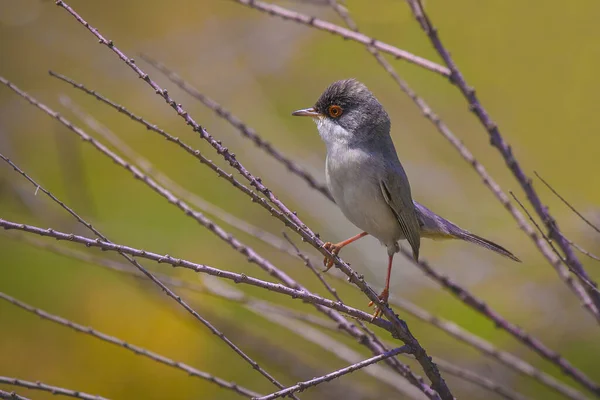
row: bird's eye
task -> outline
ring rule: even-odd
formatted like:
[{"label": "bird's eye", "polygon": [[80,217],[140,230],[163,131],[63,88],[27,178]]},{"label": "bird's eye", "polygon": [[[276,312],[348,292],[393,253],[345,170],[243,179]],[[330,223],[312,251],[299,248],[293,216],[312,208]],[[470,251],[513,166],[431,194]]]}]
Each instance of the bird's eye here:
[{"label": "bird's eye", "polygon": [[337,118],[341,116],[343,112],[342,108],[340,106],[336,105],[331,105],[328,109],[328,111],[329,115],[333,118]]}]

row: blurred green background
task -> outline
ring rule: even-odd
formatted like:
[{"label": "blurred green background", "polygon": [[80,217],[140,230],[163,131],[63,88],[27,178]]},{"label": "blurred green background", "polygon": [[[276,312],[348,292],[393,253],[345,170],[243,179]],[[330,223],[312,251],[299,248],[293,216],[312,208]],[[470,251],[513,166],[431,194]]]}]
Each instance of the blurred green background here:
[{"label": "blurred green background", "polygon": [[[311,121],[290,118],[290,111],[312,105],[324,88],[334,80],[354,76],[365,83],[386,107],[392,118],[392,135],[418,201],[460,225],[507,247],[525,261],[520,265],[465,243],[425,242],[420,254],[447,275],[466,286],[499,312],[548,344],[595,380],[600,381],[598,327],[479,178],[359,44],[269,16],[226,0],[114,1],[91,2],[76,0],[68,3],[139,64],[252,171],[327,240],[339,241],[357,232],[337,208],[242,137],[233,128],[185,94],[137,57],[142,52],[162,61],[203,92],[215,98],[289,156],[323,180],[325,150]],[[600,223],[599,136],[597,70],[600,63],[598,1],[427,1],[425,5],[452,55],[498,125],[528,174],[538,171],[589,218]],[[0,74],[98,137],[58,101],[64,93],[184,187],[233,214],[279,236],[283,226],[216,175],[164,139],[47,74],[49,68],[88,85],[201,150],[220,165],[227,167],[146,84],[53,1],[0,0]],[[216,237],[47,116],[4,87],[0,87],[0,150],[114,241],[269,280],[268,276]],[[274,388],[203,327],[148,283],[42,250],[0,235],[0,290],[31,304],[266,394]],[[111,398],[170,399],[228,399],[240,397],[204,381],[34,316],[0,301],[0,374],[82,390]],[[177,290],[190,304],[286,385],[345,366],[348,362],[238,304],[212,295]],[[392,64],[462,140],[503,187],[526,199],[456,88],[438,75],[401,61]],[[568,378],[430,281],[405,260],[396,257],[392,292],[459,324],[578,388]],[[434,61],[440,62],[403,0],[347,1],[347,6],[363,32]],[[478,372],[535,399],[557,399],[561,397],[423,323],[400,312],[429,353]],[[5,164],[0,165],[0,218],[90,235]],[[397,391],[361,371],[304,393],[302,399],[369,399],[398,398]],[[375,239],[367,238],[344,250],[344,258],[376,288],[383,287],[386,252]],[[599,238],[537,181],[533,183],[568,237],[594,252],[600,252]],[[309,288],[324,295],[323,289],[301,262],[224,223],[224,227]],[[287,1],[279,4],[341,24],[334,12],[316,2]],[[496,396],[446,374],[455,395],[467,399],[487,399]],[[236,286],[255,297],[313,313],[313,308],[260,290]],[[365,297],[352,287],[333,281],[348,303],[366,310]],[[145,262],[146,267],[201,284],[195,274]],[[364,356],[368,353],[346,336],[324,330]],[[16,388],[19,393],[43,400],[53,395]],[[589,273],[599,279],[599,265],[583,258]],[[416,373],[423,374],[418,365],[408,361]],[[114,258],[109,254],[83,249],[93,254]]]}]

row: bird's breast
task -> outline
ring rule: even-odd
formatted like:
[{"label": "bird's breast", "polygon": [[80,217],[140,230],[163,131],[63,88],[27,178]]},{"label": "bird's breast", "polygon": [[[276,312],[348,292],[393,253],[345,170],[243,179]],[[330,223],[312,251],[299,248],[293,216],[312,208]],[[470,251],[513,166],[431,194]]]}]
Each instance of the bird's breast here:
[{"label": "bird's breast", "polygon": [[385,246],[393,246],[401,237],[401,232],[397,221],[393,213],[383,197],[380,186],[380,171],[383,166],[378,164],[378,158],[372,154],[366,153],[364,151],[350,148],[329,148],[326,164],[326,177],[328,186],[337,204],[345,216],[356,226],[360,229],[367,232],[381,241]]}]

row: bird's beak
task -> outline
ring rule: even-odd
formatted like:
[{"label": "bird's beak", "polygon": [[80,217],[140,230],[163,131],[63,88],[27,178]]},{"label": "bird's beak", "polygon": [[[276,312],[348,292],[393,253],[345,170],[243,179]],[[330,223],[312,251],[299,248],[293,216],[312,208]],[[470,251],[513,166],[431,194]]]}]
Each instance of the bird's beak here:
[{"label": "bird's beak", "polygon": [[313,108],[315,107],[309,107],[311,108],[301,109],[293,112],[292,115],[295,116],[305,116],[315,118],[323,116]]}]

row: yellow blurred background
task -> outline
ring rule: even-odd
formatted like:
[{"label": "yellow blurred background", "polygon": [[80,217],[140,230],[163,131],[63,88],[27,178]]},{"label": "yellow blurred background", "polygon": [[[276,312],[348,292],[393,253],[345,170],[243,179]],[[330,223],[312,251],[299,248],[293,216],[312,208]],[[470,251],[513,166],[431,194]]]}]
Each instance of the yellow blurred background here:
[{"label": "yellow blurred background", "polygon": [[[312,105],[324,88],[335,80],[354,76],[366,84],[385,106],[392,119],[392,135],[411,182],[415,199],[461,226],[507,247],[524,261],[519,265],[465,243],[424,242],[422,257],[485,300],[492,307],[554,349],[595,380],[600,380],[598,327],[471,168],[425,118],[362,45],[276,18],[227,0],[113,1],[92,2],[76,0],[68,3],[163,86],[215,137],[236,153],[238,159],[327,240],[339,241],[358,232],[336,207],[241,136],[231,126],[185,94],[138,57],[141,52],[163,62],[204,93],[220,102],[277,147],[323,181],[325,149],[312,122],[291,118],[290,111]],[[599,135],[597,72],[600,62],[599,2],[595,1],[426,1],[426,7],[446,46],[494,119],[529,176],[537,171],[589,218],[600,224]],[[129,68],[54,2],[37,0],[0,0],[0,74],[96,136],[87,126],[60,103],[59,96],[66,95],[185,188],[238,217],[279,236],[284,227],[261,208],[174,145],[86,95],[47,75],[50,69],[78,80],[177,136],[225,168],[226,164]],[[3,86],[0,90],[0,151],[90,221],[113,241],[265,279],[272,279],[245,258],[52,119]],[[0,235],[0,290],[33,305],[178,360],[265,394],[274,388],[215,337],[149,283],[64,257]],[[238,395],[27,313],[0,301],[0,374],[72,388],[117,399],[234,399]],[[181,296],[287,386],[348,364],[311,342],[233,301],[179,289]],[[503,187],[526,199],[457,89],[438,75],[402,61],[392,61],[397,70],[432,107]],[[559,371],[444,291],[399,256],[392,277],[392,293],[457,323],[581,390]],[[441,62],[404,2],[395,0],[347,1],[346,6],[364,33],[437,62]],[[557,394],[486,357],[428,325],[400,312],[428,353],[473,370],[535,399],[560,399]],[[3,163],[0,167],[0,218],[91,236],[48,199]],[[370,399],[399,398],[394,389],[361,372],[307,391],[301,399]],[[376,239],[367,238],[344,250],[343,256],[375,289],[383,287],[386,255]],[[533,183],[568,237],[595,253],[600,252],[600,238],[535,179]],[[226,224],[221,225],[316,293],[326,293],[303,263]],[[342,25],[330,8],[317,2],[288,1],[276,3]],[[465,399],[487,399],[496,396],[456,378],[445,376],[456,396]],[[235,286],[254,297],[312,313],[313,308],[254,288]],[[358,290],[332,280],[348,304],[367,310],[365,299]],[[148,268],[200,284],[198,275],[143,261]],[[322,330],[368,358],[368,354],[348,337]],[[600,264],[581,258],[592,277],[600,278]],[[37,400],[51,398],[52,394],[14,389]],[[116,258],[93,249],[83,249],[92,254]],[[304,245],[303,250],[315,256],[317,251]],[[406,360],[420,376],[419,365]]]}]

